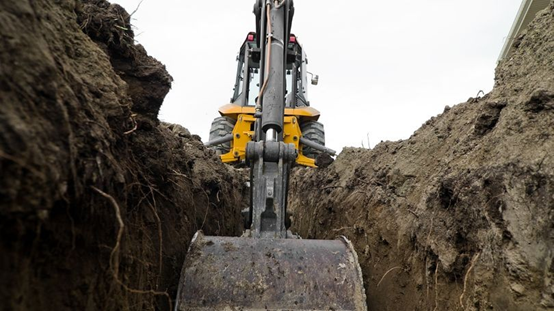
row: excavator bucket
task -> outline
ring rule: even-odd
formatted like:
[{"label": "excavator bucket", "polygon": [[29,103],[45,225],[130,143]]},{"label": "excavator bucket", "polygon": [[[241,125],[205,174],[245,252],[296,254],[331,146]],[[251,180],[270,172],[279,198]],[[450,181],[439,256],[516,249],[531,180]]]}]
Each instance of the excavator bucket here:
[{"label": "excavator bucket", "polygon": [[355,251],[349,241],[343,237],[336,240],[264,239],[204,236],[200,231],[194,237],[184,264],[178,291],[176,310],[362,310],[366,310],[365,297],[361,272]]}]

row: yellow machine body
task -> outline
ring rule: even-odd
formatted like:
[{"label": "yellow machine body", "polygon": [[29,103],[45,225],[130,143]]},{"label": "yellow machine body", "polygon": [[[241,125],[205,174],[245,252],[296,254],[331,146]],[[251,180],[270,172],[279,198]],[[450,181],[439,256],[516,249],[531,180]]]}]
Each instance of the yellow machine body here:
[{"label": "yellow machine body", "polygon": [[[245,160],[246,156],[246,147],[248,143],[253,140],[254,133],[255,111],[255,107],[251,106],[242,106],[233,104],[229,104],[219,108],[219,113],[223,116],[230,117],[236,121],[233,131],[233,139],[231,142],[231,148],[229,152],[220,156],[223,163],[232,163]],[[301,122],[311,120],[315,121],[319,119],[320,113],[317,109],[307,106],[308,107],[285,108],[284,127],[283,139],[284,143],[293,143],[298,152],[298,157],[295,162],[303,166],[316,167],[314,159],[305,156],[302,151],[302,145],[300,141],[302,134],[300,126]]]}]

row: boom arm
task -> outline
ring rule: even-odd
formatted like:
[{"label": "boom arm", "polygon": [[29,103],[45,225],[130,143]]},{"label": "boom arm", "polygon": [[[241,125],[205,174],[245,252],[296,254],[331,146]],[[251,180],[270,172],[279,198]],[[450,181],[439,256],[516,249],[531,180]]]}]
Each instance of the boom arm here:
[{"label": "boom arm", "polygon": [[265,63],[261,71],[261,88],[256,109],[256,134],[255,140],[247,145],[246,157],[251,166],[252,193],[249,219],[251,223],[250,233],[252,237],[261,238],[287,238],[287,232],[285,224],[289,173],[290,167],[297,156],[297,152],[293,144],[286,144],[282,142],[282,136],[284,120],[285,97],[286,85],[285,77],[286,67],[286,55],[294,9],[293,0],[258,0],[255,5],[254,10],[257,22],[258,38],[260,44],[262,59]]}]

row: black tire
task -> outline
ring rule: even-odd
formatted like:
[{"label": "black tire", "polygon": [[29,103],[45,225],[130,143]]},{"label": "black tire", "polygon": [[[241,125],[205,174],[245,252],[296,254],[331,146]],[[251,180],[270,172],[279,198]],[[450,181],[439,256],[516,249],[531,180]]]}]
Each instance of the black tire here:
[{"label": "black tire", "polygon": [[[219,117],[214,119],[211,126],[209,140],[211,141],[215,139],[220,138],[232,134],[236,120],[229,117]],[[231,141],[222,144],[216,145],[209,147],[214,150],[215,150],[218,155],[225,154],[229,152],[231,148]]]},{"label": "black tire", "polygon": [[[315,121],[306,121],[301,126],[302,136],[307,139],[323,146],[325,146],[325,135],[324,126],[322,123]],[[312,148],[307,146],[303,146],[302,151],[303,155],[309,158],[315,159],[321,152],[321,151]]]}]

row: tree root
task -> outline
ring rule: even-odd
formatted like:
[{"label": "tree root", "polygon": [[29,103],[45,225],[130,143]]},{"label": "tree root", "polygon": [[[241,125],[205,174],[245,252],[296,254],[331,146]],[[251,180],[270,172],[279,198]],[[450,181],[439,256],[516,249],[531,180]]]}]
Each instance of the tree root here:
[{"label": "tree root", "polygon": [[119,206],[115,199],[112,196],[93,186],[91,188],[101,195],[109,200],[113,206],[115,212],[119,227],[117,235],[116,243],[112,250],[109,263],[115,282],[121,286],[127,291],[131,293],[140,294],[150,294],[156,296],[163,296],[167,297],[169,305],[169,310],[173,309],[172,306],[172,302],[171,298],[167,292],[162,292],[151,290],[140,290],[131,288],[126,285],[120,280],[118,276],[119,272],[119,256],[121,244],[121,240],[124,232],[125,225],[121,216],[121,211]]},{"label": "tree root", "polygon": [[390,269],[384,274],[380,280],[377,285],[378,288],[379,286],[386,276],[392,271],[396,269],[400,269],[402,267],[398,266],[395,266],[397,267],[394,267]]},{"label": "tree root", "polygon": [[463,300],[464,297],[466,292],[467,286],[468,277],[470,273],[474,267],[480,255],[480,253],[477,253],[473,258],[464,278],[464,282],[463,291],[461,295],[460,296],[459,301],[462,309],[464,309],[464,305]]}]

